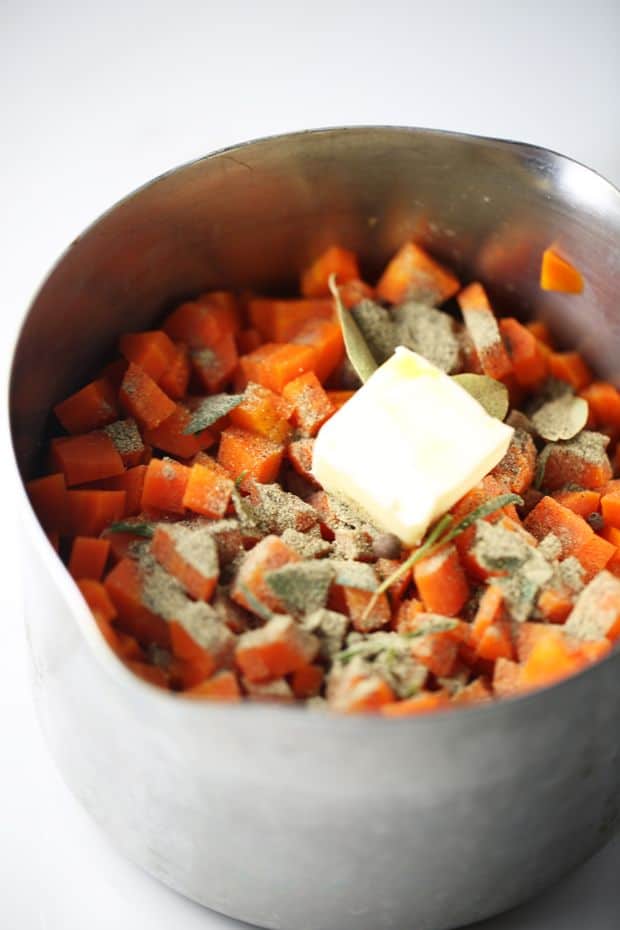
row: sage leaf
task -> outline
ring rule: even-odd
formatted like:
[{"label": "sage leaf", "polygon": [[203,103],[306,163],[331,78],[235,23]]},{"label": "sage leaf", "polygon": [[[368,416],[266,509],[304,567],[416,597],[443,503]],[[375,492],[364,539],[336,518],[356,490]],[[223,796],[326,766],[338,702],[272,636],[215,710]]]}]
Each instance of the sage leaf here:
[{"label": "sage leaf", "polygon": [[237,395],[221,393],[205,397],[199,404],[193,412],[188,425],[184,431],[184,435],[191,435],[202,431],[223,417],[244,401],[244,394]]},{"label": "sage leaf", "polygon": [[329,287],[334,299],[338,320],[342,331],[345,348],[348,358],[361,381],[365,383],[378,368],[377,364],[363,336],[352,315],[344,306],[341,299],[339,290],[336,284],[336,277],[333,273],[329,278]]},{"label": "sage leaf", "polygon": [[451,377],[480,404],[488,414],[500,420],[504,420],[509,408],[509,398],[508,391],[504,384],[489,376],[472,373],[462,373]]},{"label": "sage leaf", "polygon": [[568,392],[561,396],[545,403],[531,416],[531,421],[538,435],[544,439],[549,441],[568,440],[574,438],[586,425],[589,413],[588,403],[585,399]]},{"label": "sage leaf", "polygon": [[121,521],[110,524],[104,532],[119,533],[126,533],[145,538],[152,538],[154,534],[154,528],[153,524],[141,522],[134,523]]}]

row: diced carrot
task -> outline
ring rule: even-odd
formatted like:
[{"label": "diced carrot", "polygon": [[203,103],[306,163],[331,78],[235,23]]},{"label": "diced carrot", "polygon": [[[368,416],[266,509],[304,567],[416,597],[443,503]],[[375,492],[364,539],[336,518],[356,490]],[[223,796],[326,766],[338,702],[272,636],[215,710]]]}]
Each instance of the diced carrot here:
[{"label": "diced carrot", "polygon": [[548,364],[547,359],[536,338],[529,330],[515,319],[510,317],[500,319],[498,325],[503,340],[513,367],[514,375],[519,385],[528,389],[533,389],[539,386],[546,377],[548,370]]},{"label": "diced carrot", "polygon": [[339,409],[356,393],[352,390],[330,390],[326,392],[330,401],[337,411]]},{"label": "diced carrot", "polygon": [[236,479],[243,475],[245,479],[253,479],[262,483],[269,483],[275,480],[281,464],[285,447],[266,438],[236,427],[232,427],[222,432],[218,454],[218,462]]},{"label": "diced carrot", "polygon": [[225,670],[220,670],[209,678],[189,689],[185,692],[185,696],[216,701],[233,702],[237,702],[241,700],[241,693],[236,676],[233,671]]},{"label": "diced carrot", "polygon": [[512,697],[519,693],[521,689],[520,676],[521,669],[518,663],[504,658],[499,658],[494,666],[493,677],[493,690],[496,696],[502,698]]},{"label": "diced carrot", "polygon": [[452,704],[466,705],[483,703],[492,700],[493,695],[491,690],[483,678],[478,678],[463,688],[454,695],[451,700]]},{"label": "diced carrot", "polygon": [[460,284],[454,275],[432,258],[424,249],[411,241],[403,245],[387,265],[376,287],[378,298],[396,304],[408,298],[437,303],[442,303],[459,292]]},{"label": "diced carrot", "polygon": [[498,324],[485,291],[481,284],[474,282],[466,287],[458,294],[457,299],[469,334],[471,338],[484,374],[497,379],[503,379],[512,372],[512,364],[502,340]]},{"label": "diced carrot", "polygon": [[320,666],[309,664],[298,669],[292,674],[291,685],[295,697],[299,699],[306,699],[314,696],[318,694],[321,688],[324,677],[324,671]]},{"label": "diced carrot", "polygon": [[175,353],[168,366],[159,379],[159,385],[164,392],[173,400],[179,400],[183,398],[187,390],[189,382],[191,370],[189,355],[187,348],[183,343],[174,343]]},{"label": "diced carrot", "polygon": [[537,608],[542,618],[551,623],[563,623],[571,612],[573,605],[573,599],[568,591],[554,588],[545,588],[539,595],[537,603]]},{"label": "diced carrot", "polygon": [[236,333],[238,329],[238,312],[237,303],[233,295],[227,292],[213,292],[202,295],[194,301],[186,302],[174,310],[167,318],[163,327],[170,338],[184,343],[191,348],[198,348],[211,345],[226,335]]},{"label": "diced carrot", "polygon": [[26,483],[26,488],[30,501],[38,519],[46,530],[64,532],[69,528],[68,515],[67,490],[63,473],[58,473],[32,480]]},{"label": "diced carrot", "polygon": [[52,440],[51,448],[53,461],[56,469],[64,474],[66,484],[70,487],[78,484],[82,484],[120,474],[124,471],[123,461],[111,439],[102,430],[69,437],[63,437]]},{"label": "diced carrot", "polygon": [[117,617],[117,610],[106,589],[98,580],[93,579],[81,578],[76,581],[78,587],[91,610],[97,617],[109,622],[113,620]]},{"label": "diced carrot", "polygon": [[174,344],[166,333],[161,330],[152,330],[147,332],[127,333],[121,336],[119,343],[120,352],[130,363],[134,363],[144,371],[157,383],[169,367],[177,359],[177,352]]},{"label": "diced carrot", "polygon": [[609,428],[616,431],[620,430],[620,393],[614,385],[608,382],[597,381],[591,383],[582,390],[579,394],[587,400],[593,421],[592,426],[602,428]]},{"label": "diced carrot", "polygon": [[579,490],[562,490],[553,492],[552,497],[565,507],[581,516],[585,518],[594,513],[598,512],[601,498],[601,494],[598,491],[590,489],[581,489]]},{"label": "diced carrot", "polygon": [[427,611],[452,617],[457,615],[469,598],[469,586],[461,565],[457,549],[452,545],[448,545],[431,555],[417,562],[414,568],[414,579],[420,597]]},{"label": "diced carrot", "polygon": [[249,328],[240,331],[237,336],[237,348],[240,355],[248,354],[261,346],[263,340],[261,335],[256,328]]},{"label": "diced carrot", "polygon": [[146,511],[150,510],[184,514],[184,507],[183,500],[191,469],[171,459],[164,459],[152,459],[147,467],[144,480],[142,499],[142,508]]},{"label": "diced carrot", "polygon": [[[409,569],[400,578],[390,585],[386,592],[393,612],[400,607],[412,579],[412,573]],[[381,581],[385,580],[401,567],[401,561],[382,557],[378,559],[375,564],[376,571]]]},{"label": "diced carrot", "polygon": [[286,442],[291,433],[291,429],[288,420],[292,412],[291,404],[280,395],[260,384],[250,381],[245,389],[243,401],[229,413],[229,419],[232,424],[278,443]]},{"label": "diced carrot", "polygon": [[164,670],[156,666],[143,661],[130,660],[126,660],[126,664],[133,674],[150,684],[167,690],[169,687],[168,679]]},{"label": "diced carrot", "polygon": [[319,487],[312,474],[312,466],[314,439],[310,438],[295,440],[287,446],[286,454],[293,467],[298,474],[312,485]]},{"label": "diced carrot", "polygon": [[93,490],[72,490],[67,492],[67,501],[70,524],[74,535],[89,536],[98,536],[110,523],[118,521],[123,517],[125,510],[125,491]]},{"label": "diced carrot", "polygon": [[328,604],[330,608],[348,616],[355,630],[361,633],[369,633],[387,627],[391,619],[391,613],[390,604],[385,593],[381,594],[376,600],[371,611],[367,613],[368,606],[373,596],[370,592],[334,584],[331,588]]},{"label": "diced carrot", "polygon": [[575,673],[582,667],[583,661],[578,654],[572,651],[555,628],[547,628],[546,633],[540,637],[529,653],[528,657],[521,667],[520,682],[525,689],[535,688],[547,686]]},{"label": "diced carrot", "polygon": [[190,355],[193,368],[202,385],[211,393],[221,391],[232,378],[238,363],[238,356],[235,339],[233,333],[227,333],[218,340],[208,345],[198,349],[192,349]]},{"label": "diced carrot", "polygon": [[446,693],[442,691],[435,692],[423,692],[411,698],[382,704],[379,711],[384,715],[390,717],[404,717],[414,715],[431,713],[448,707],[450,702]]},{"label": "diced carrot", "polygon": [[292,380],[284,387],[283,396],[293,407],[292,420],[293,424],[302,430],[306,435],[315,436],[322,425],[332,416],[335,411],[315,373],[310,371]]},{"label": "diced carrot", "polygon": [[328,297],[330,292],[328,283],[330,276],[334,273],[339,286],[354,279],[359,279],[360,275],[357,257],[355,253],[342,247],[335,245],[325,250],[313,263],[301,273],[300,290],[304,297],[309,298]]},{"label": "diced carrot", "polygon": [[172,654],[184,663],[181,672],[182,685],[184,689],[190,689],[198,685],[206,679],[213,675],[217,667],[216,659],[210,650],[204,647],[194,639],[181,623],[171,620],[169,626]]},{"label": "diced carrot", "polygon": [[609,526],[620,529],[620,490],[616,490],[605,494],[601,498],[601,512],[607,526]]},{"label": "diced carrot", "polygon": [[258,349],[240,359],[240,367],[247,380],[256,382],[276,392],[281,392],[287,383],[307,371],[314,370],[316,365],[317,353],[311,346],[307,345],[280,344],[271,342],[265,344]]},{"label": "diced carrot", "polygon": [[144,430],[144,440],[155,448],[181,458],[190,458],[199,452],[208,448],[215,442],[215,438],[208,428],[188,435],[187,430],[191,421],[191,415],[188,409],[182,404],[177,404],[173,413],[155,428]]},{"label": "diced carrot", "polygon": [[291,339],[291,344],[311,347],[315,353],[315,359],[312,367],[321,383],[325,382],[329,377],[342,363],[344,356],[344,343],[341,329],[338,324],[327,320],[317,319],[309,321],[300,328]]},{"label": "diced carrot", "polygon": [[516,652],[516,656],[519,662],[526,662],[535,646],[543,639],[553,636],[562,636],[560,632],[544,623],[528,621],[515,626],[516,634],[515,638]]},{"label": "diced carrot", "polygon": [[106,379],[100,378],[87,385],[54,407],[56,417],[67,432],[74,434],[84,433],[98,429],[114,421],[118,415],[118,409],[114,390]]},{"label": "diced carrot", "polygon": [[[472,511],[489,499],[505,493],[505,488],[492,474],[487,476],[458,501],[451,511],[455,523],[460,521]],[[472,547],[476,533],[476,526],[471,526],[459,535],[455,540],[455,544],[464,567],[468,573],[479,580],[485,580],[489,574],[477,561],[472,551]],[[495,522],[502,514],[518,522],[518,514],[512,504],[486,518],[488,522]]]},{"label": "diced carrot", "polygon": [[239,637],[235,651],[235,661],[242,674],[248,681],[259,682],[290,674],[310,664],[318,652],[319,642],[316,637],[306,631],[289,616],[278,616],[270,619],[262,628],[246,632]]},{"label": "diced carrot", "polygon": [[[412,638],[410,644],[411,654],[433,674],[439,677],[449,677],[453,672],[459,650],[459,645],[448,631],[433,632],[423,633]],[[414,632],[424,626],[426,616],[422,613],[416,619]]]},{"label": "diced carrot", "polygon": [[562,546],[561,558],[565,558],[571,555],[575,555],[583,546],[589,542],[594,534],[592,529],[584,519],[549,496],[545,496],[540,502],[527,516],[523,525],[539,542],[548,534],[552,533],[558,538]]},{"label": "diced carrot", "polygon": [[230,593],[231,598],[243,607],[252,611],[256,600],[268,610],[284,612],[284,608],[265,580],[265,574],[290,563],[300,561],[300,556],[275,535],[269,535],[260,541],[246,556],[240,567]]},{"label": "diced carrot", "polygon": [[163,567],[178,580],[190,596],[198,600],[209,601],[214,591],[218,580],[219,569],[215,544],[210,536],[202,540],[200,546],[194,546],[188,554],[184,545],[185,539],[190,538],[191,530],[177,527],[173,524],[166,525],[162,523],[157,525],[152,539],[151,550],[154,556]]},{"label": "diced carrot", "polygon": [[504,457],[490,473],[503,487],[505,491],[521,495],[531,486],[535,476],[537,457],[537,449],[530,434],[520,430],[515,432],[512,438],[508,449]]},{"label": "diced carrot", "polygon": [[395,694],[388,684],[379,675],[371,675],[365,678],[354,679],[339,691],[337,695],[330,703],[336,710],[342,713],[375,713],[381,711],[385,707],[395,706]]},{"label": "diced carrot", "polygon": [[615,546],[600,536],[593,534],[588,541],[575,551],[574,555],[582,565],[585,571],[584,580],[586,583],[606,567],[609,562],[616,554],[617,550]]},{"label": "diced carrot", "polygon": [[136,515],[140,512],[142,505],[142,497],[145,477],[147,469],[147,465],[139,465],[128,469],[122,474],[105,480],[100,482],[100,486],[105,490],[109,490],[124,491],[126,495],[125,502],[124,516],[132,516]]},{"label": "diced carrot", "polygon": [[548,357],[549,368],[552,376],[558,379],[569,383],[574,390],[579,392],[586,388],[592,380],[592,375],[590,370],[580,354],[576,352],[551,352]]},{"label": "diced carrot", "polygon": [[117,623],[120,629],[134,637],[140,642],[147,644],[152,642],[166,649],[170,644],[170,632],[168,623],[145,606],[143,599],[143,583],[139,565],[132,558],[124,558],[108,574],[104,583],[105,589],[118,613]]},{"label": "diced carrot", "polygon": [[147,451],[134,419],[116,420],[102,430],[112,441],[126,468],[137,466],[143,462]]},{"label": "diced carrot", "polygon": [[503,592],[497,586],[489,585],[485,590],[479,604],[478,609],[471,628],[471,641],[479,657],[493,661],[500,658],[513,659],[514,653],[510,625],[506,622]]},{"label": "diced carrot", "polygon": [[277,343],[287,343],[304,322],[311,320],[321,319],[332,319],[334,315],[334,305],[331,296],[319,299],[304,299],[282,300],[263,298],[251,299],[248,304],[249,318],[255,329],[259,331],[264,340]]},{"label": "diced carrot", "polygon": [[73,541],[71,553],[68,565],[68,570],[74,579],[91,579],[99,581],[103,574],[110,550],[109,540],[89,537],[76,536]]},{"label": "diced carrot", "polygon": [[208,465],[203,461],[197,462],[192,466],[182,502],[184,507],[194,512],[213,519],[223,518],[227,510],[234,484],[225,469],[220,466],[214,460],[210,460]]},{"label": "diced carrot", "polygon": [[525,324],[525,328],[536,338],[538,342],[547,347],[553,350],[553,340],[548,325],[542,320],[538,319],[529,321]]},{"label": "diced carrot", "polygon": [[150,376],[135,364],[130,363],[122,382],[119,393],[119,397],[124,409],[142,425],[148,428],[155,428],[175,411],[175,403],[161,389]]},{"label": "diced carrot", "polygon": [[588,449],[579,446],[579,436],[573,442],[550,444],[544,451],[544,465],[541,482],[543,487],[551,491],[559,490],[570,483],[586,489],[599,489],[608,482],[612,474],[612,467],[603,447]]},{"label": "diced carrot", "polygon": [[578,270],[569,262],[558,254],[553,248],[549,247],[543,252],[541,265],[540,280],[540,286],[543,290],[577,294],[582,293],[584,284],[582,276]]},{"label": "diced carrot", "polygon": [[341,301],[346,308],[350,309],[358,304],[364,299],[373,299],[375,296],[375,289],[364,281],[359,279],[353,279],[338,285]]},{"label": "diced carrot", "polygon": [[414,632],[417,627],[419,615],[425,611],[421,601],[416,598],[410,598],[405,600],[397,607],[395,617],[393,618],[392,627],[396,632],[403,633],[407,633]]}]

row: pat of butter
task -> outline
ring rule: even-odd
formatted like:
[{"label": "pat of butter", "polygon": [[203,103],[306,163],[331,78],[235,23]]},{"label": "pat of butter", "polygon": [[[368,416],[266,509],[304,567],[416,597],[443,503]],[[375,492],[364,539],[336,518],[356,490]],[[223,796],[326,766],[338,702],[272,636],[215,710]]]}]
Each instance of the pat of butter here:
[{"label": "pat of butter", "polygon": [[445,512],[484,477],[506,454],[514,429],[487,414],[482,406],[455,381],[421,356],[400,346],[396,351],[322,428],[315,439],[312,472],[325,490],[358,506],[366,512],[378,528],[396,534],[407,546],[418,543],[431,523]]}]

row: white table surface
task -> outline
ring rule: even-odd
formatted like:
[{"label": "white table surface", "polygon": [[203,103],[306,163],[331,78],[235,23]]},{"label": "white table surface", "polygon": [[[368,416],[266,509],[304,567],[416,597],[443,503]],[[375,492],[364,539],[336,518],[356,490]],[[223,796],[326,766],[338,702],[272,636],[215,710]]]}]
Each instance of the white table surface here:
[{"label": "white table surface", "polygon": [[[372,123],[410,124],[470,131],[530,141],[566,152],[620,183],[620,123],[618,110],[620,10],[619,0],[592,0],[585,4],[519,2],[348,2],[264,0],[260,2],[81,2],[6,0],[0,4],[0,219],[2,318],[5,333],[13,333],[35,287],[64,246],[107,206],[140,183],[170,167],[224,145],[270,133],[319,126]],[[16,552],[12,495],[5,479],[7,452],[3,430],[0,481],[3,494],[0,679],[0,720],[3,750],[0,766],[0,926],[17,930],[143,930],[229,928],[241,926],[180,898],[120,858],[70,796],[47,754],[32,711],[19,585],[36,583]],[[533,903],[484,925],[489,930],[616,930],[620,925],[620,843],[618,839],[591,862]],[[0,370],[5,373],[11,338],[1,342]]]}]

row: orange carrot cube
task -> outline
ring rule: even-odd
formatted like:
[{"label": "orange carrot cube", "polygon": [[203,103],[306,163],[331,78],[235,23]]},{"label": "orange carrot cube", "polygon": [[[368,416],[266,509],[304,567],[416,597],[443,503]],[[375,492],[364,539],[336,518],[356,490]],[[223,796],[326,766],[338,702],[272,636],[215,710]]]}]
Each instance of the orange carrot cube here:
[{"label": "orange carrot cube", "polygon": [[79,434],[98,429],[114,421],[118,415],[118,408],[114,390],[106,379],[100,378],[87,385],[54,407],[54,411],[58,420],[67,432],[74,434]]},{"label": "orange carrot cube", "polygon": [[171,459],[152,459],[148,465],[144,480],[142,499],[142,508],[146,511],[159,511],[175,513],[184,513],[183,499],[189,478],[190,472],[189,468]]},{"label": "orange carrot cube", "polygon": [[196,349],[192,349],[190,355],[193,368],[197,376],[208,392],[212,393],[221,391],[232,378],[238,363],[238,357],[235,339],[233,333],[226,333],[221,338],[206,346]]},{"label": "orange carrot cube", "polygon": [[251,381],[245,389],[243,401],[229,413],[229,421],[236,426],[264,437],[277,443],[285,443],[291,432],[291,428],[288,422],[292,412],[291,404],[283,397],[260,384]]},{"label": "orange carrot cube", "polygon": [[144,332],[132,333],[127,333],[121,336],[119,344],[120,352],[129,362],[137,365],[157,383],[172,363],[176,360],[177,352],[174,344],[166,333],[161,330],[153,330]]},{"label": "orange carrot cube", "polygon": [[580,272],[569,262],[558,254],[553,248],[549,247],[543,252],[540,276],[540,287],[544,290],[575,294],[582,293],[584,284]]},{"label": "orange carrot cube", "polygon": [[77,585],[91,610],[97,619],[101,619],[109,623],[117,617],[117,610],[106,589],[98,580],[84,578],[76,580]]},{"label": "orange carrot cube", "polygon": [[158,383],[161,388],[171,399],[178,400],[182,399],[187,391],[191,370],[189,355],[187,348],[183,343],[173,343],[174,347],[175,353],[166,369],[160,377]]},{"label": "orange carrot cube", "polygon": [[283,397],[293,406],[292,422],[306,434],[314,437],[322,425],[336,412],[315,373],[310,371],[289,382],[283,389]]},{"label": "orange carrot cube", "polygon": [[359,279],[360,275],[357,257],[355,253],[342,247],[335,245],[325,250],[301,274],[300,289],[303,296],[308,298],[329,297],[329,278],[334,273],[339,286],[354,279]]},{"label": "orange carrot cube", "polygon": [[158,524],[152,539],[151,550],[155,558],[170,574],[174,575],[187,592],[196,600],[208,601],[214,592],[219,574],[217,551],[214,541],[208,530],[172,524]]},{"label": "orange carrot cube", "polygon": [[328,320],[317,319],[309,321],[295,332],[290,341],[293,345],[310,346],[315,351],[315,359],[312,370],[314,370],[320,382],[324,383],[328,378],[341,364],[344,358],[344,345],[341,327],[336,323]]},{"label": "orange carrot cube", "polygon": [[460,283],[451,272],[434,260],[424,249],[412,242],[407,242],[396,254],[387,265],[376,287],[378,298],[396,304],[408,298],[434,304],[442,303],[456,294],[460,287]]},{"label": "orange carrot cube", "polygon": [[175,412],[175,404],[161,389],[151,377],[135,364],[130,363],[120,387],[119,396],[123,408],[142,425],[148,428],[154,428]]},{"label": "orange carrot cube", "polygon": [[67,492],[67,505],[70,524],[73,535],[90,536],[97,536],[111,523],[119,521],[124,516],[125,508],[125,491],[89,490],[72,490]]},{"label": "orange carrot cube", "polygon": [[519,385],[527,389],[533,389],[540,385],[547,375],[548,369],[548,361],[535,336],[523,325],[513,318],[503,318],[498,321],[500,333],[512,364],[514,375]]},{"label": "orange carrot cube", "polygon": [[271,342],[265,344],[258,349],[240,359],[241,369],[247,381],[254,381],[274,391],[281,393],[285,385],[290,381],[307,371],[314,370],[317,356],[315,349],[308,345],[279,344]]},{"label": "orange carrot cube", "polygon": [[170,631],[168,622],[147,608],[143,599],[143,581],[140,568],[137,562],[129,557],[120,561],[108,574],[104,582],[105,589],[118,613],[117,624],[121,630],[136,638],[140,643],[148,644],[152,642],[164,648],[170,646]]},{"label": "orange carrot cube", "polygon": [[184,507],[194,512],[213,519],[218,519],[224,516],[229,504],[234,484],[226,470],[213,460],[205,456],[200,462],[196,462],[192,466],[182,502]]},{"label": "orange carrot cube", "polygon": [[472,341],[483,372],[488,376],[498,379],[505,379],[512,371],[512,364],[502,340],[498,324],[485,291],[481,284],[476,282],[469,285],[459,293],[457,298],[467,329]]},{"label": "orange carrot cube", "polygon": [[469,586],[459,558],[457,549],[452,545],[448,545],[437,552],[418,562],[414,567],[414,578],[417,589],[425,608],[428,612],[441,614],[445,616],[456,616],[469,598]]},{"label": "orange carrot cube", "polygon": [[585,520],[549,496],[545,496],[540,502],[527,516],[524,522],[524,528],[540,541],[551,532],[559,539],[562,546],[561,558],[565,558],[571,555],[575,555],[593,536],[593,530]]},{"label": "orange carrot cube", "polygon": [[102,430],[70,437],[63,437],[52,440],[52,457],[55,467],[64,474],[67,486],[87,483],[119,474],[124,471],[123,462],[112,440]]},{"label": "orange carrot cube", "polygon": [[74,579],[90,579],[99,581],[103,574],[110,550],[109,540],[89,537],[76,536],[73,541],[71,553],[68,565],[68,570]]},{"label": "orange carrot cube", "polygon": [[230,597],[243,607],[253,612],[257,602],[269,611],[285,611],[283,606],[264,579],[266,574],[289,563],[301,561],[299,555],[276,535],[269,535],[260,541],[246,556],[241,565],[231,591]]},{"label": "orange carrot cube", "polygon": [[286,343],[305,322],[319,318],[326,319],[332,319],[334,315],[334,306],[331,296],[323,299],[304,299],[282,300],[259,298],[251,299],[248,304],[249,317],[253,327],[261,334],[264,340],[277,343]]},{"label": "orange carrot cube", "polygon": [[195,433],[186,433],[191,422],[191,415],[188,409],[182,404],[177,404],[173,413],[155,428],[144,430],[144,440],[155,448],[181,458],[190,458],[199,452],[208,448],[215,442],[215,437],[207,428]]},{"label": "orange carrot cube", "polygon": [[235,479],[243,476],[247,479],[253,479],[262,483],[270,483],[276,479],[281,464],[284,451],[284,446],[271,440],[236,427],[232,427],[223,431],[221,435],[218,457],[218,461],[230,474]]},{"label": "orange carrot cube", "polygon": [[319,641],[314,635],[306,631],[288,615],[272,617],[262,628],[246,632],[239,637],[235,653],[235,661],[243,676],[249,681],[258,682],[276,678],[293,673],[311,663],[318,651]]},{"label": "orange carrot cube", "polygon": [[63,473],[59,473],[32,480],[26,483],[26,489],[32,506],[39,520],[45,529],[49,531],[59,531],[63,533],[68,527],[68,513],[67,492],[65,480]]},{"label": "orange carrot cube", "polygon": [[548,362],[551,376],[570,384],[576,392],[580,392],[589,385],[592,380],[592,375],[590,370],[580,354],[576,352],[551,352],[548,356]]},{"label": "orange carrot cube", "polygon": [[238,681],[234,672],[227,670],[220,670],[213,675],[202,682],[187,690],[184,694],[188,697],[217,701],[236,702],[240,701],[242,696]]}]

